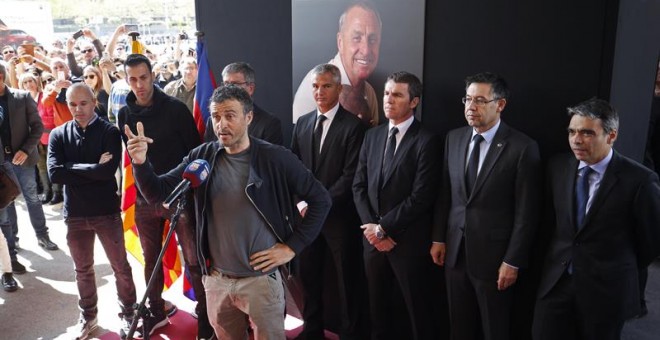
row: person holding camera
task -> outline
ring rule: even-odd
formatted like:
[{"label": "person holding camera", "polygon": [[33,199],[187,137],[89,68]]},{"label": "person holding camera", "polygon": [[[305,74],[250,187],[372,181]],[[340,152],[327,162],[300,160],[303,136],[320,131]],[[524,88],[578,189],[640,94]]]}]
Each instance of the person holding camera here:
[{"label": "person holding camera", "polygon": [[[72,74],[77,77],[81,77],[83,74],[83,70],[85,66],[92,65],[98,60],[104,49],[101,42],[91,30],[87,28],[83,28],[77,32],[70,38],[67,41],[66,51],[67,61]],[[79,65],[73,50],[77,40],[82,37],[86,37],[78,43],[82,61]]]}]

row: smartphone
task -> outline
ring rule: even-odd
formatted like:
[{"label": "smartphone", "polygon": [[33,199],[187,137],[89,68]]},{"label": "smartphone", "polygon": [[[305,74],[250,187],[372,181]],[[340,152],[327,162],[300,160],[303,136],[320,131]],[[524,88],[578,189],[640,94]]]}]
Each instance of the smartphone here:
[{"label": "smartphone", "polygon": [[65,72],[63,71],[58,71],[57,74],[57,79],[60,80],[66,80],[65,76]]},{"label": "smartphone", "polygon": [[126,24],[125,27],[127,32],[137,32],[138,30],[138,25],[136,24]]},{"label": "smartphone", "polygon": [[81,30],[79,30],[73,34],[73,38],[76,39],[77,39],[83,36],[83,31]]}]

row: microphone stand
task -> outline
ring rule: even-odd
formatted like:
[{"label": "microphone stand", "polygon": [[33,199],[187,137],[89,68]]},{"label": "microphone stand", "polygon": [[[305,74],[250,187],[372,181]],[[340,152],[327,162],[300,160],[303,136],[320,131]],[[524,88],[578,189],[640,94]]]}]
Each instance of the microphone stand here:
[{"label": "microphone stand", "polygon": [[149,340],[150,336],[146,330],[148,329],[147,324],[151,315],[151,313],[145,304],[148,294],[153,287],[155,274],[159,271],[162,271],[162,261],[174,231],[176,227],[181,213],[187,202],[187,192],[180,197],[176,209],[170,220],[170,227],[155,265],[150,277],[144,294],[139,304],[135,309],[135,314],[128,333],[126,337],[127,340],[133,340],[133,334],[135,333],[139,319],[143,319],[142,331],[143,340]]}]

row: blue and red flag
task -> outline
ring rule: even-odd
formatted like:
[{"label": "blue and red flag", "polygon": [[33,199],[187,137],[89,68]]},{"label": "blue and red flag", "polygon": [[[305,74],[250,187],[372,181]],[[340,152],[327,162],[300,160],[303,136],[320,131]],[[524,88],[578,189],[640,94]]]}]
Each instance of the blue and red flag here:
[{"label": "blue and red flag", "polygon": [[[210,99],[216,87],[216,82],[208,61],[207,53],[202,39],[198,39],[196,50],[197,55],[198,73],[194,103],[193,116],[199,135],[203,142],[206,127],[206,123],[210,115],[209,106]],[[195,294],[191,282],[190,274],[187,266],[185,266],[183,286],[184,295],[192,300],[196,300]]]},{"label": "blue and red flag", "polygon": [[209,106],[210,99],[216,86],[216,82],[208,61],[207,53],[202,39],[199,39],[197,43],[197,53],[198,75],[194,103],[193,115],[197,129],[203,141],[206,126],[205,125],[210,115]]}]

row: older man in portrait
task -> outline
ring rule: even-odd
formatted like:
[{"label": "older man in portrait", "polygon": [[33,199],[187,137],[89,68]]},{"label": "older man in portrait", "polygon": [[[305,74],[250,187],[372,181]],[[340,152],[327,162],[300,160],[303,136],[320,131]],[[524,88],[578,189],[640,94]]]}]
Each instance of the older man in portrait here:
[{"label": "older man in portrait", "polygon": [[[378,99],[372,86],[366,81],[375,69],[378,62],[381,37],[382,23],[380,15],[371,2],[359,1],[349,5],[340,17],[337,38],[338,54],[328,62],[340,68],[343,88],[340,98],[341,105],[349,111],[359,116],[367,126],[378,126]],[[312,70],[304,77],[295,94],[293,106],[293,121],[316,108],[316,104],[312,95]]]}]

